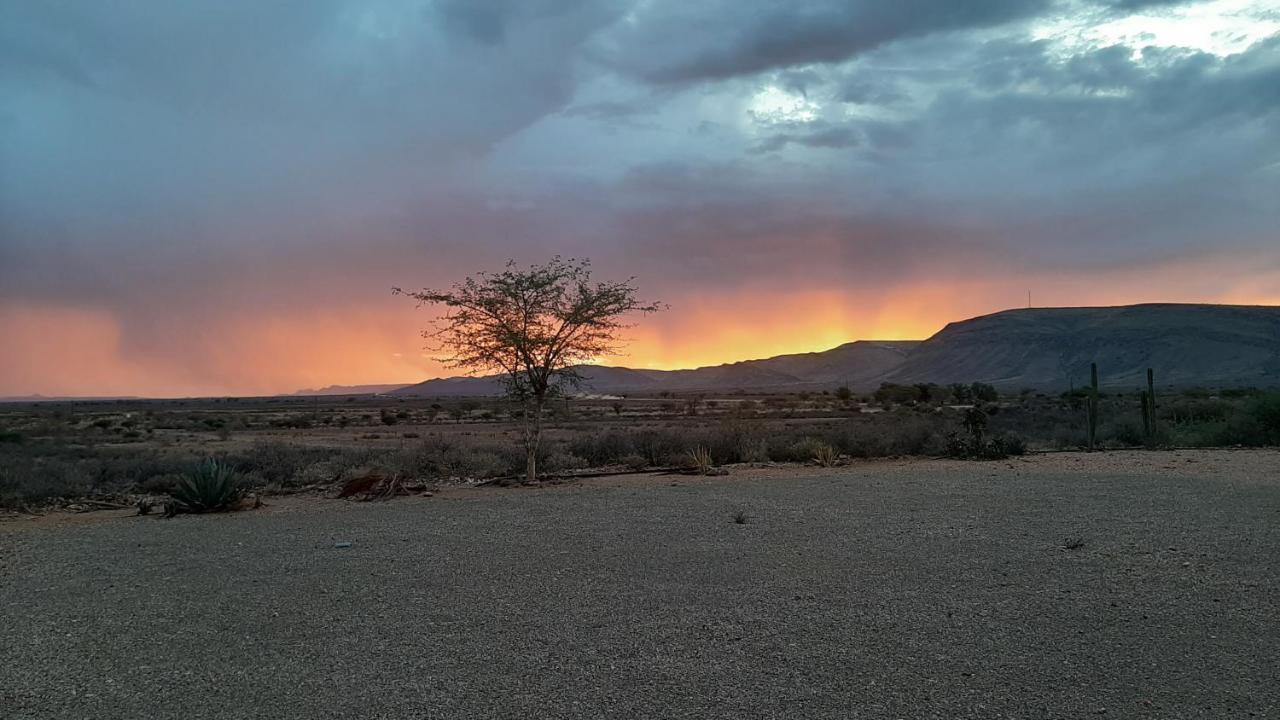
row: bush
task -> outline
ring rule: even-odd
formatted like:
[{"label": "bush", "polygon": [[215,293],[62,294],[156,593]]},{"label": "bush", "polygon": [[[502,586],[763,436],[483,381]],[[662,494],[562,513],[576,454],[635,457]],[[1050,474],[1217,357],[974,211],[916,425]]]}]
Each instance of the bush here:
[{"label": "bush", "polygon": [[758,462],[767,462],[769,459],[769,454],[767,441],[763,438],[758,436],[748,435],[741,438],[737,446],[738,453],[736,458],[738,462],[745,462],[749,463]]},{"label": "bush", "polygon": [[310,484],[318,481],[319,475],[314,471],[304,476],[304,471],[320,462],[330,463],[335,475],[347,468],[368,465],[379,452],[373,449],[353,448],[317,447],[279,442],[258,442],[243,454],[227,456],[226,461],[233,463],[244,472],[260,476],[265,484],[281,487],[292,487]]},{"label": "bush", "polygon": [[[976,406],[965,410],[962,416],[963,435],[956,432],[948,433],[946,441],[946,455],[953,458],[966,459],[998,460],[1006,458],[1010,455],[1020,455],[1026,452],[1025,442],[1019,437],[1010,433],[996,434],[988,439],[986,431],[988,426],[988,414],[980,407]],[[973,389],[975,396],[980,394],[979,384],[975,383]]]},{"label": "bush", "polygon": [[650,465],[659,466],[668,466],[680,464],[688,446],[685,434],[670,430],[646,430],[635,434],[632,440],[635,453],[644,457]]},{"label": "bush", "polygon": [[1249,403],[1246,413],[1257,422],[1259,428],[1265,436],[1265,442],[1269,444],[1280,444],[1280,393],[1271,393],[1256,399]]},{"label": "bush", "polygon": [[241,495],[242,490],[240,476],[233,468],[214,460],[207,460],[199,465],[179,481],[172,494],[174,498],[186,512],[215,512],[229,509]]},{"label": "bush", "polygon": [[[572,453],[552,448],[546,450],[538,460],[538,467],[540,472],[555,473],[585,469],[591,466],[588,462]],[[620,459],[612,462],[611,464],[618,464]]]},{"label": "bush", "polygon": [[1015,435],[1000,435],[987,440],[977,436],[964,437],[955,432],[946,437],[946,454],[949,458],[976,460],[998,460],[1005,459],[1011,455],[1021,455],[1026,453],[1025,441]]},{"label": "bush", "polygon": [[1158,415],[1161,423],[1167,424],[1226,421],[1235,409],[1232,404],[1224,401],[1206,398],[1207,399],[1175,399],[1171,401],[1162,403],[1158,400]]},{"label": "bush", "polygon": [[291,415],[271,421],[271,425],[282,428],[297,429],[311,429],[314,425],[314,421],[311,415]]},{"label": "bush", "polygon": [[61,497],[83,496],[91,491],[90,482],[80,470],[81,463],[73,458],[46,458],[29,454],[5,453],[0,459],[0,507],[21,507],[29,503]]},{"label": "bush", "polygon": [[619,464],[626,466],[629,469],[638,471],[646,469],[650,464],[648,460],[644,456],[637,454],[630,454],[619,459]]},{"label": "bush", "polygon": [[1026,454],[1027,450],[1027,445],[1025,440],[1020,436],[1012,434],[1003,434],[993,439],[994,442],[998,443],[1004,453],[1011,456],[1021,456]]},{"label": "bush", "polygon": [[300,469],[296,474],[289,478],[290,484],[301,487],[330,485],[337,482],[349,468],[342,463],[331,460],[322,460],[310,464]]},{"label": "bush", "polygon": [[971,394],[976,401],[983,402],[996,402],[999,398],[999,394],[995,387],[987,383],[973,382],[970,387]]},{"label": "bush", "polygon": [[919,401],[923,399],[921,388],[914,385],[904,385],[892,383],[882,383],[880,387],[875,391],[874,396],[876,402],[885,403],[903,403]]},{"label": "bush", "polygon": [[806,436],[782,446],[772,447],[770,451],[770,458],[776,461],[785,462],[810,462],[820,453],[829,446],[820,439],[812,436]]},{"label": "bush", "polygon": [[169,473],[163,473],[150,476],[137,484],[136,489],[144,493],[160,495],[172,495],[175,491],[182,480],[183,476],[179,474]]},{"label": "bush", "polygon": [[582,459],[590,466],[602,466],[618,463],[623,458],[637,453],[631,434],[618,430],[609,430],[602,433],[598,432],[575,437],[569,444],[569,452]]},{"label": "bush", "polygon": [[1109,425],[1103,425],[1099,431],[1100,437],[1113,439],[1118,446],[1125,447],[1133,447],[1145,444],[1146,438],[1141,427],[1137,421],[1125,420]]},{"label": "bush", "polygon": [[[368,462],[374,470],[385,474],[421,480],[432,479],[463,478],[481,479],[516,474],[524,468],[524,450],[516,445],[466,443],[429,438],[420,444],[392,452],[370,453]],[[539,456],[539,463],[554,462],[553,451],[544,444]]]}]

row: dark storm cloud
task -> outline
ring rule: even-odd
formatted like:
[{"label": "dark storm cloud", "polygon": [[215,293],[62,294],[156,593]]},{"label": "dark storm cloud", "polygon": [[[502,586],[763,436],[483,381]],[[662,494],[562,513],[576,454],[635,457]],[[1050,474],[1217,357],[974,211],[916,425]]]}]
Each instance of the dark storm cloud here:
[{"label": "dark storm cloud", "polygon": [[871,78],[861,77],[851,77],[840,85],[836,96],[840,101],[849,103],[884,106],[891,105],[907,99],[907,95],[890,82],[880,81]]},{"label": "dark storm cloud", "polygon": [[116,316],[126,349],[158,355],[212,327],[235,329],[234,318],[382,301],[389,285],[441,284],[512,257],[529,262],[556,253],[593,256],[599,267],[637,274],[664,299],[731,292],[747,278],[782,289],[854,285],[869,292],[905,280],[1129,267],[1210,252],[1256,254],[1259,268],[1275,266],[1280,182],[1280,37],[1217,53],[1147,40],[1070,42],[1073,33],[1032,32],[1051,20],[1105,21],[1137,12],[1176,13],[1189,4],[1117,2],[722,2],[303,0],[292,2],[11,3],[0,6],[0,304],[73,304]]},{"label": "dark storm cloud", "polygon": [[[1083,52],[1063,62],[1053,57],[1045,42],[988,44],[979,53],[977,79],[981,90],[949,89],[941,95],[928,114],[935,118],[935,132],[950,134],[958,128],[974,152],[986,152],[1001,138],[1040,143],[1038,158],[1052,157],[1077,163],[1147,149],[1193,148],[1176,143],[1180,135],[1196,134],[1196,142],[1224,140],[1220,135],[1241,132],[1260,141],[1257,149],[1246,143],[1216,147],[1216,154],[1233,157],[1232,149],[1251,155],[1275,134],[1280,104],[1280,38],[1272,38],[1236,55],[1224,58],[1198,51],[1145,49],[1135,58],[1130,47],[1114,46]],[[1197,159],[1214,166],[1211,156]]]},{"label": "dark storm cloud", "polygon": [[718,0],[699,4],[677,1],[647,3],[637,11],[637,21],[619,34],[608,56],[621,68],[648,81],[661,84],[723,79],[805,64],[838,62],[893,41],[941,31],[987,26],[1033,15],[1049,6],[1048,0],[968,0],[964,2],[938,2],[934,0],[865,0],[859,3],[840,0],[799,3],[787,1],[748,3]]},{"label": "dark storm cloud", "polygon": [[785,132],[773,134],[759,143],[753,148],[753,152],[774,152],[792,144],[815,148],[826,148],[830,149],[855,147],[862,142],[860,134],[853,128],[845,126],[829,126],[819,125],[799,132]]},{"label": "dark storm cloud", "polygon": [[[462,151],[481,151],[565,103],[575,89],[571,66],[577,46],[617,13],[590,2],[432,4],[408,2],[364,2],[308,1],[270,3],[17,4],[8,6],[7,32],[40,39],[40,44],[3,70],[8,93],[24,93],[38,100],[57,95],[112,121],[103,131],[123,134],[152,150],[166,138],[147,134],[151,126],[175,127],[182,143],[198,138],[201,144],[181,149],[192,156],[242,149],[242,166],[255,172],[279,159],[302,162],[319,157],[358,160],[380,152],[413,154],[413,160],[429,162]],[[81,93],[49,81],[50,70],[83,80],[91,89]],[[40,105],[14,102],[13,111],[38,123]],[[283,157],[252,158],[258,144]]]},{"label": "dark storm cloud", "polygon": [[[465,164],[500,141],[566,104],[574,91],[574,48],[614,17],[616,9],[584,2],[554,3],[466,4],[311,2],[272,3],[8,4],[0,15],[9,62],[0,69],[0,111],[12,118],[0,134],[0,210],[7,251],[31,250],[25,261],[56,263],[50,244],[89,264],[158,245],[180,245],[202,263],[210,258],[294,245],[333,237],[319,219],[339,212],[345,220],[384,213],[467,177]],[[6,262],[2,292],[12,292],[30,273]],[[460,22],[473,30],[450,33]]]},{"label": "dark storm cloud", "polygon": [[1103,0],[1103,4],[1117,10],[1130,12],[1146,10],[1157,8],[1189,4],[1194,0]]}]

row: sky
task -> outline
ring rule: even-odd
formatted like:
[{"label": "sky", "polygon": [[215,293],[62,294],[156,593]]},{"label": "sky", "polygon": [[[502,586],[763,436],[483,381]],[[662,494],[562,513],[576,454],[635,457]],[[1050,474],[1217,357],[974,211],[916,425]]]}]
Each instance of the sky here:
[{"label": "sky", "polygon": [[413,382],[446,373],[417,334],[432,317],[389,289],[444,286],[477,271],[565,256],[588,257],[601,278],[635,277],[643,298],[667,302],[669,311],[640,320],[618,365],[676,368],[828,348],[853,339],[923,339],[954,320],[1014,307],[1173,302],[1280,303],[1280,9],[1265,1],[1057,0],[704,0],[122,0],[118,2],[0,0],[0,395],[175,395],[272,394],[335,384]]}]

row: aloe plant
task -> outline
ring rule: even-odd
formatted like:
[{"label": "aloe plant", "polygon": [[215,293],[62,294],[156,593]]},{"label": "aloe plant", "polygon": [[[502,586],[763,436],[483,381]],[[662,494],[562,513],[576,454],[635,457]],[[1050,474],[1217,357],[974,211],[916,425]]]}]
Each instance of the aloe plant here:
[{"label": "aloe plant", "polygon": [[240,476],[232,467],[211,459],[200,464],[192,471],[182,476],[172,494],[175,500],[188,512],[212,512],[228,509],[241,495]]}]

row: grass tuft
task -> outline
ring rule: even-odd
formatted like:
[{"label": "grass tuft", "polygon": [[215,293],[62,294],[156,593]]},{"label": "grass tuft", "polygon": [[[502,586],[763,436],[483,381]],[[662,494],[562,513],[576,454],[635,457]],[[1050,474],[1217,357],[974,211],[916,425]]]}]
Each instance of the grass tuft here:
[{"label": "grass tuft", "polygon": [[820,466],[826,468],[834,467],[838,465],[840,460],[840,452],[829,444],[823,443],[819,443],[813,449],[813,460]]},{"label": "grass tuft", "polygon": [[714,463],[710,450],[704,446],[698,446],[689,451],[687,459],[689,468],[699,474],[706,475],[711,474],[714,468]]}]

